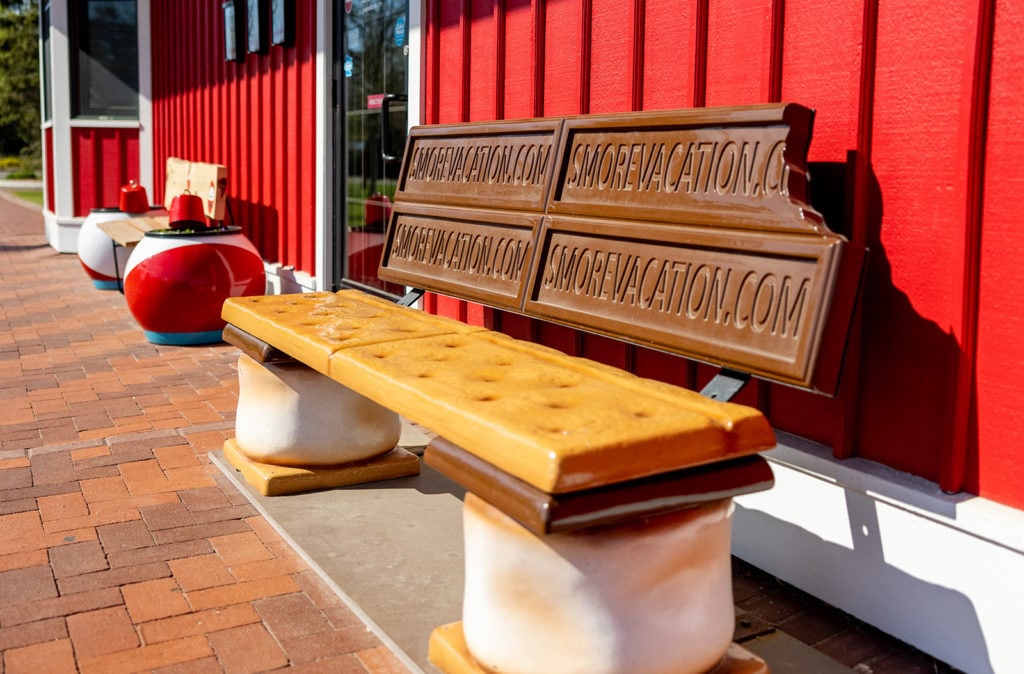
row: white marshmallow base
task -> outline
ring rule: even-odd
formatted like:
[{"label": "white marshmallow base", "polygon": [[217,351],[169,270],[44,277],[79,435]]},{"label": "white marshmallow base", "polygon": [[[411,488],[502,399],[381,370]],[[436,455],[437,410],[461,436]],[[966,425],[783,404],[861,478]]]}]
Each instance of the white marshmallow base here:
[{"label": "white marshmallow base", "polygon": [[730,551],[731,499],[634,522],[539,537],[475,495],[467,492],[464,509],[466,572],[463,620],[466,647],[484,671],[517,674],[703,674],[717,665],[729,648],[734,630]]},{"label": "white marshmallow base", "polygon": [[93,210],[83,221],[77,237],[77,252],[80,262],[91,271],[94,281],[115,281],[119,275],[123,276],[131,250],[130,248],[113,246],[111,237],[101,230],[98,225],[105,222],[130,218],[130,214],[115,210]]},{"label": "white marshmallow base", "polygon": [[240,452],[253,461],[284,466],[331,466],[363,460],[386,454],[397,445],[401,432],[401,421],[397,414],[306,366],[298,364],[278,365],[261,363],[243,354],[238,360],[239,390],[236,418],[235,441]]}]

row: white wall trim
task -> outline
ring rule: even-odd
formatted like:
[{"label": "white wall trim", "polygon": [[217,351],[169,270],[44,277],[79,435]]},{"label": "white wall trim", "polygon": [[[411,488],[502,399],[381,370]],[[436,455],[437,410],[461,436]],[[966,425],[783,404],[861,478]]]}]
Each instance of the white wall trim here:
[{"label": "white wall trim", "polygon": [[312,292],[318,290],[317,279],[306,272],[296,270],[294,265],[283,265],[279,263],[263,261],[267,280],[266,293],[273,295],[295,293]]},{"label": "white wall trim", "polygon": [[129,119],[114,119],[81,117],[69,120],[68,125],[72,128],[118,128],[133,129],[138,128],[142,125],[139,120]]},{"label": "white wall trim", "polygon": [[835,461],[825,447],[779,432],[779,447],[765,454],[774,469],[777,484],[771,490],[738,498],[733,541],[735,555],[799,588],[962,670],[982,674],[1013,671],[1020,663],[1018,644],[1024,629],[1017,607],[1024,604],[1024,512],[979,497],[943,494],[934,483],[861,459]]},{"label": "white wall trim", "polygon": [[60,219],[51,211],[43,209],[44,229],[47,244],[60,253],[76,253],[78,236],[83,218],[76,218]]},{"label": "white wall trim", "polygon": [[153,127],[152,86],[151,13],[150,0],[137,0],[138,67],[139,129],[139,171],[138,182],[145,187],[151,200],[154,194],[154,132]]},{"label": "white wall trim", "polygon": [[333,137],[331,101],[332,34],[334,3],[317,0],[317,27],[315,67],[316,71],[315,102],[315,163],[316,167],[315,184],[315,287],[319,289],[329,288],[334,271],[333,251],[335,246],[333,226],[333,198],[331,186],[331,171],[329,151],[335,141]]},{"label": "white wall trim", "polygon": [[[70,33],[70,20],[67,0],[52,0],[50,5],[51,93],[53,177],[55,220],[60,221],[74,216],[74,192],[72,159],[68,150],[71,146],[70,120],[71,116]],[[49,243],[62,252],[75,252],[62,250],[53,241],[48,239]]]},{"label": "white wall trim", "polygon": [[408,110],[407,115],[409,128],[422,123],[423,98],[422,89],[424,61],[423,28],[424,2],[415,0],[410,0],[409,7],[409,25],[408,42],[410,51],[409,56],[407,76],[408,92]]},{"label": "white wall trim", "polygon": [[[72,158],[69,149],[71,145],[71,99],[69,17],[67,0],[52,0],[50,4],[50,53],[51,73],[49,98],[51,103],[51,120],[42,124],[42,129],[51,128],[51,142],[44,145],[44,153],[49,152],[52,157],[52,175],[44,175],[45,182],[53,192],[54,211],[50,211],[43,205],[44,231],[47,243],[59,253],[75,253],[77,249],[77,240],[83,218],[74,217],[74,192]],[[44,172],[49,170],[44,160]]]}]

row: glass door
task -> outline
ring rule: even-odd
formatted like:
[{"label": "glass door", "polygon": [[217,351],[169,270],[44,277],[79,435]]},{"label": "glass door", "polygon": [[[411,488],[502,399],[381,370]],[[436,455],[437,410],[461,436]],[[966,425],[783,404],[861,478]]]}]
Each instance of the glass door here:
[{"label": "glass door", "polygon": [[377,275],[387,221],[390,215],[408,122],[406,100],[408,83],[409,43],[409,0],[346,0],[335,14],[335,75],[334,154],[336,243],[340,244],[335,266],[335,285],[352,285],[399,295],[403,288],[382,282]]}]

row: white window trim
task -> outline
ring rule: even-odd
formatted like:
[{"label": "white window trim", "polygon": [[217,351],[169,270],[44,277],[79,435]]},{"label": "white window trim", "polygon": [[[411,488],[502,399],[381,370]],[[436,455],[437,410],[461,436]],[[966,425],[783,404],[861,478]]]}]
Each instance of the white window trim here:
[{"label": "white window trim", "polygon": [[[52,147],[46,150],[52,155],[53,176],[46,176],[53,190],[54,214],[46,216],[50,225],[60,228],[66,225],[77,226],[83,218],[74,214],[74,174],[71,154],[67,150],[71,145],[71,128],[110,128],[139,129],[139,181],[152,196],[153,185],[152,81],[150,25],[151,21],[150,0],[137,0],[139,72],[139,119],[107,119],[72,116],[70,93],[72,89],[69,0],[50,0],[50,53],[51,79],[50,83],[51,119],[40,124],[42,130],[52,130]],[[55,234],[63,243],[54,246],[63,252],[71,252],[65,239],[72,240],[77,237],[76,232]]]},{"label": "white window trim", "polygon": [[151,7],[150,0],[137,0],[138,54],[138,76],[139,118],[137,124],[139,131],[139,183],[146,187],[150,199],[154,199],[155,179],[152,94]]},{"label": "white window trim", "polygon": [[316,71],[315,102],[315,163],[316,167],[315,186],[315,289],[322,290],[330,287],[330,280],[333,275],[333,261],[331,253],[334,238],[330,225],[333,219],[333,207],[328,178],[327,148],[334,142],[332,129],[330,104],[331,28],[333,24],[333,10],[336,3],[323,0],[316,0],[316,14],[321,19],[317,24],[315,67]]},{"label": "white window trim", "polygon": [[69,120],[68,125],[72,128],[124,128],[131,129],[140,127],[140,120],[131,119],[77,117]]}]

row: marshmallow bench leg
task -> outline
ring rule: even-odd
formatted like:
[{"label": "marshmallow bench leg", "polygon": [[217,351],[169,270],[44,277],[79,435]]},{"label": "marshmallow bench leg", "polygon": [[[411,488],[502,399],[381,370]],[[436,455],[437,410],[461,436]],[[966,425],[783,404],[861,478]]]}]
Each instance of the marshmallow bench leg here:
[{"label": "marshmallow bench leg", "polygon": [[[761,459],[728,465],[720,476],[713,467],[688,476],[645,482],[623,496],[615,490],[553,499],[522,484],[511,486],[509,476],[500,477],[465,451],[439,438],[427,450],[426,461],[470,489],[477,488],[529,523],[528,527],[472,491],[467,492],[464,505],[465,585],[462,621],[437,628],[431,635],[429,657],[446,674],[706,674],[767,674],[765,662],[733,643],[734,617],[731,583],[730,532],[733,501],[727,495],[758,490],[771,482],[770,470]],[[550,534],[538,529],[569,528]]]},{"label": "marshmallow bench leg", "polygon": [[397,414],[298,362],[261,364],[244,353],[238,360],[239,396],[236,419],[236,436],[224,443],[225,458],[263,495],[275,495],[355,484],[419,474],[419,460],[414,454],[396,446],[401,432],[401,422]]}]

